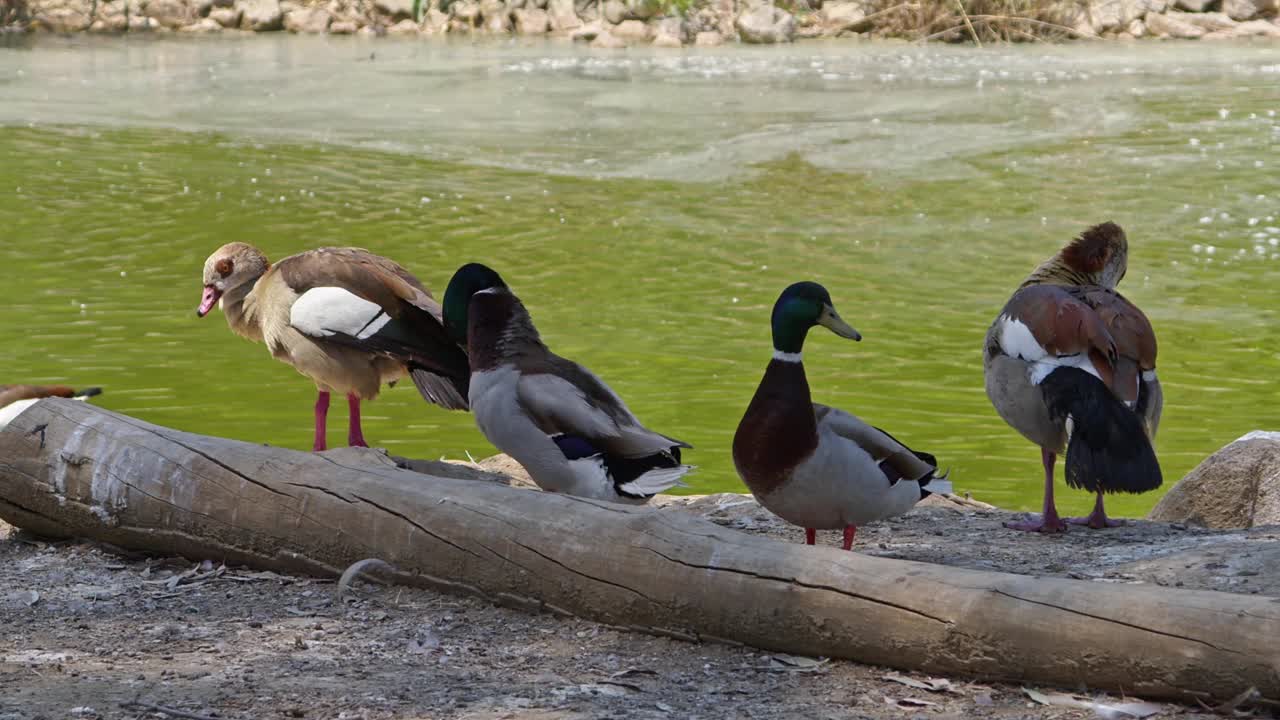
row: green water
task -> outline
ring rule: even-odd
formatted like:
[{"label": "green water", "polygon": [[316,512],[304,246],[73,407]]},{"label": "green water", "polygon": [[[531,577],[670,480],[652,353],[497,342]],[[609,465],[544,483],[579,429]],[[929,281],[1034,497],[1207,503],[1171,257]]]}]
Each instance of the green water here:
[{"label": "green water", "polygon": [[[648,425],[695,444],[692,491],[742,490],[729,458],[731,435],[770,354],[767,313],[779,290],[798,278],[820,280],[865,340],[856,345],[818,329],[807,342],[806,363],[816,398],[859,414],[950,466],[957,488],[1000,505],[1033,510],[1040,500],[1038,451],[997,418],[983,392],[980,349],[986,328],[1013,288],[1033,266],[1088,224],[1112,218],[1130,232],[1130,269],[1121,289],[1150,315],[1159,335],[1166,408],[1157,445],[1168,485],[1220,446],[1250,430],[1280,425],[1273,389],[1278,347],[1276,271],[1280,255],[1280,52],[1271,47],[1141,44],[987,50],[886,45],[804,45],[783,49],[611,54],[552,44],[483,46],[260,37],[236,40],[143,42],[45,39],[0,49],[0,381],[56,381],[105,387],[100,405],[179,429],[300,448],[310,447],[313,386],[264,349],[230,334],[220,313],[196,319],[202,261],[220,243],[244,239],[274,257],[326,244],[354,244],[391,256],[440,292],[456,266],[475,259],[497,267],[529,307],[550,346],[604,376]],[[426,406],[408,386],[389,390],[365,411],[369,441],[415,457],[481,457],[492,451],[467,415]],[[1156,493],[1113,501],[1122,514],[1144,513]],[[1090,498],[1064,490],[1061,506],[1084,511]],[[331,414],[331,438],[343,438],[345,412]]]}]

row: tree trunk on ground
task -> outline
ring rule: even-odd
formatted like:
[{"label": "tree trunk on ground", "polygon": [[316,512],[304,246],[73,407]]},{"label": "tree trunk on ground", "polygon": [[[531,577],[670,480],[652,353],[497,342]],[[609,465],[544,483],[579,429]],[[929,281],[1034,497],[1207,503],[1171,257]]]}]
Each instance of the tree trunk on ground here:
[{"label": "tree trunk on ground", "polygon": [[[620,506],[472,480],[436,477],[403,470],[374,450],[319,455],[178,432],[72,401],[50,399],[37,402],[0,433],[0,518],[46,535],[86,537],[127,548],[243,563],[257,568],[334,575],[356,560],[375,556],[395,565],[400,582],[477,595],[505,604],[572,615],[635,630],[697,640],[721,640],[795,654],[835,657],[911,670],[1117,691],[1134,695],[1188,700],[1195,691],[1227,698],[1253,685],[1268,697],[1280,697],[1280,602],[1267,597],[1017,576],[886,559],[748,536],[678,512]],[[1040,540],[1027,538],[1028,553]]]}]

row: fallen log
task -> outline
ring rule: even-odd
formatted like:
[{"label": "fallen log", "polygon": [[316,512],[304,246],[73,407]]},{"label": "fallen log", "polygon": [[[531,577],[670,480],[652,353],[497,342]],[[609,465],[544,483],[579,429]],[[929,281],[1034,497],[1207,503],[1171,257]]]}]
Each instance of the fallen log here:
[{"label": "fallen log", "polygon": [[789,653],[840,658],[910,670],[1115,691],[1156,698],[1231,697],[1252,686],[1268,697],[1280,697],[1280,600],[1266,597],[1011,575],[886,559],[750,536],[675,512],[621,506],[466,479],[430,476],[402,469],[377,451],[312,454],[180,432],[72,401],[47,398],[27,409],[0,432],[0,519],[45,535],[85,537],[126,548],[335,577],[352,562],[375,556],[395,566],[394,580],[678,638],[724,641]]}]

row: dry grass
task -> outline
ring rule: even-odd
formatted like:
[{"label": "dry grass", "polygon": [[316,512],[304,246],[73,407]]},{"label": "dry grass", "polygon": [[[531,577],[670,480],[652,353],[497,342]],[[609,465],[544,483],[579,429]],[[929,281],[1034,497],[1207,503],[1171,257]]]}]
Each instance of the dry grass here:
[{"label": "dry grass", "polygon": [[907,3],[896,0],[872,0],[869,9],[878,13],[872,32],[878,36],[904,38],[921,41],[966,42],[978,43],[1035,41],[1040,40],[1056,41],[1094,36],[1080,20],[1086,17],[1086,6],[1084,0],[917,0]]}]

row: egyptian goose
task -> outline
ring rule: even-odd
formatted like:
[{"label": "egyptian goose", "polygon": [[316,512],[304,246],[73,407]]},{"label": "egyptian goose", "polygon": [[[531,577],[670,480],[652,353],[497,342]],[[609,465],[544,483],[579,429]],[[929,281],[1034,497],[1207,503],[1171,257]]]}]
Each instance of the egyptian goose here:
[{"label": "egyptian goose", "polygon": [[837,314],[828,291],[816,282],[797,282],[784,290],[774,305],[771,318],[774,351],[764,375],[736,431],[733,442],[733,458],[738,474],[761,505],[788,522],[805,528],[807,545],[815,544],[817,529],[844,529],[843,549],[850,551],[858,525],[905,513],[928,494],[952,492],[945,475],[937,475],[937,462],[931,454],[911,450],[889,434],[844,411],[813,402],[800,353],[809,329],[819,324],[839,336],[857,341],[862,337]]},{"label": "egyptian goose", "polygon": [[450,280],[444,298],[445,325],[456,340],[466,342],[471,369],[470,404],[479,429],[491,443],[520,463],[543,490],[615,502],[639,504],[676,485],[692,467],[681,464],[681,449],[692,446],[645,428],[624,403],[601,379],[579,364],[552,353],[543,342],[524,306],[495,271],[475,262],[461,267]]},{"label": "egyptian goose", "polygon": [[[1005,525],[1022,531],[1065,532],[1068,523],[1083,524],[1096,529],[1120,524],[1106,517],[1103,495],[1109,492],[1141,493],[1161,486],[1162,474],[1152,445],[1164,400],[1155,369],[1157,347],[1154,330],[1143,313],[1114,289],[1126,272],[1128,244],[1121,227],[1110,222],[1091,227],[1034,270],[1021,284],[990,327],[985,340],[984,369],[986,391],[997,412],[1011,426],[1041,448],[1044,471],[1044,505],[1041,519]],[[1095,509],[1085,518],[1060,519],[1055,508],[1053,479],[1056,456],[1066,451],[1066,484],[1096,493]]]},{"label": "egyptian goose", "polygon": [[466,409],[468,375],[466,353],[446,335],[441,322],[439,305],[419,280],[392,260],[355,248],[324,248],[291,255],[272,266],[264,254],[246,243],[234,242],[217,249],[206,261],[203,272],[204,293],[196,314],[202,318],[216,305],[220,306],[232,331],[250,340],[264,342],[274,357],[289,364],[316,383],[314,451],[326,449],[326,421],[331,391],[347,395],[349,407],[348,444],[367,447],[360,424],[360,402],[377,398],[382,383],[392,383],[408,374],[424,399],[448,409]]},{"label": "egyptian goose", "polygon": [[79,390],[63,385],[42,386],[41,385],[0,385],[0,429],[4,428],[16,417],[40,399],[50,397],[72,398],[83,400],[101,394],[101,389],[96,387]]}]

